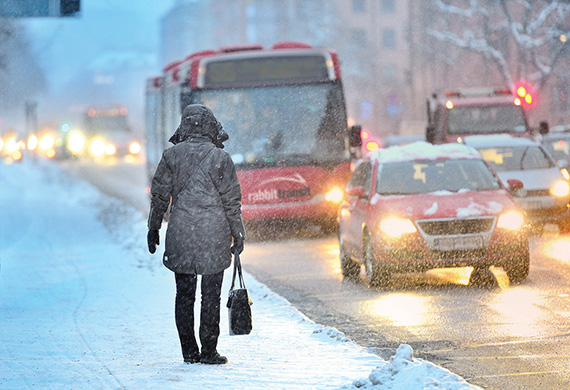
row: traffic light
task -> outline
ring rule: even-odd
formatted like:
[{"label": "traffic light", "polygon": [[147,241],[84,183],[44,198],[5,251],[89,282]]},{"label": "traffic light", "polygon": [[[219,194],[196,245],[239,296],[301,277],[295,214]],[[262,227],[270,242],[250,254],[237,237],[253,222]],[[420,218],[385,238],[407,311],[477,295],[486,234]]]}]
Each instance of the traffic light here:
[{"label": "traffic light", "polygon": [[524,81],[519,81],[515,86],[515,104],[520,105],[525,108],[529,109],[534,107],[536,103],[536,96],[532,85]]}]

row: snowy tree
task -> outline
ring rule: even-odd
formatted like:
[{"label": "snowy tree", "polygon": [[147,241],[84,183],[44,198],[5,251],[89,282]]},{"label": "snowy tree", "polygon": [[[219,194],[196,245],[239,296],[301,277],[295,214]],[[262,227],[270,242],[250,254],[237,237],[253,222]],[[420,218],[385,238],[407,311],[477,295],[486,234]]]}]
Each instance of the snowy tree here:
[{"label": "snowy tree", "polygon": [[554,76],[570,81],[570,72],[561,59],[570,56],[570,42],[566,42],[570,35],[570,5],[568,1],[528,0],[467,0],[459,1],[432,0],[434,15],[428,33],[446,48],[439,53],[445,53],[444,62],[451,63],[466,52],[477,53],[496,66],[505,85],[513,86],[517,80],[525,80],[533,84],[537,92],[544,87],[549,78]]}]

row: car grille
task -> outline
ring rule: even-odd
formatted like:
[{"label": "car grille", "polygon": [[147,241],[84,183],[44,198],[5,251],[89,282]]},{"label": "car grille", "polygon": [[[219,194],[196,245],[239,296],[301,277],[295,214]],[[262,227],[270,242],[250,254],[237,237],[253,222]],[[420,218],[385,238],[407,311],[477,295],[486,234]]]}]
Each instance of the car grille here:
[{"label": "car grille", "polygon": [[567,212],[568,208],[564,205],[565,206],[544,209],[530,210],[526,210],[527,216],[531,218],[538,217],[547,217],[563,215]]},{"label": "car grille", "polygon": [[468,250],[441,251],[431,251],[432,256],[435,260],[452,259],[480,258],[486,256],[487,248],[482,248],[484,249]]},{"label": "car grille", "polygon": [[[525,190],[526,192],[525,196],[522,198],[527,197],[535,197],[546,196],[550,196],[550,192],[549,189],[541,189],[539,190]],[[519,197],[515,191],[514,197],[517,198]]]},{"label": "car grille", "polygon": [[494,218],[475,218],[473,219],[458,219],[448,220],[426,221],[418,221],[418,226],[428,235],[434,236],[445,235],[472,234],[480,233],[489,231],[493,226],[494,222]]}]

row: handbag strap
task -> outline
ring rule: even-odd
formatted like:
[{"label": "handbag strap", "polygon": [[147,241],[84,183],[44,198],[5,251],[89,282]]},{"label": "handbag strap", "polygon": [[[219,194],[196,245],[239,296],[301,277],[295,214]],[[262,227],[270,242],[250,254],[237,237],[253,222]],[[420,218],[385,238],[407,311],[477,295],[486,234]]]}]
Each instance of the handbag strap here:
[{"label": "handbag strap", "polygon": [[239,254],[235,253],[234,256],[234,267],[232,281],[230,291],[234,289],[235,287],[236,275],[237,273],[239,281],[240,287],[241,288],[246,288],[245,283],[243,277],[240,258]]},{"label": "handbag strap", "polygon": [[212,148],[200,162],[194,169],[191,173],[188,179],[178,193],[181,193],[187,186],[193,178],[195,175],[195,174],[201,166],[204,161],[209,157],[216,148]]}]

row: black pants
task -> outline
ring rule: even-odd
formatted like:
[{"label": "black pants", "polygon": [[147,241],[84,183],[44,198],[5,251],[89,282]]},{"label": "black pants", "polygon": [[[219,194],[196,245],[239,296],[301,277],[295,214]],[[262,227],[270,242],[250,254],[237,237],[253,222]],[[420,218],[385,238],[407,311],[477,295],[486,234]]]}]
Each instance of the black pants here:
[{"label": "black pants", "polygon": [[[214,354],[216,351],[219,333],[221,290],[223,278],[223,271],[217,274],[201,276],[201,306],[199,336],[201,344],[202,355],[206,356]],[[200,352],[194,332],[194,304],[196,295],[197,279],[197,275],[175,273],[176,287],[175,318],[181,344],[183,357],[185,358],[197,355]]]}]

